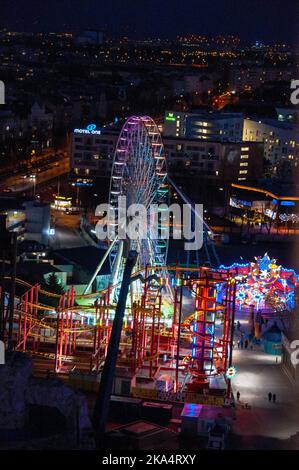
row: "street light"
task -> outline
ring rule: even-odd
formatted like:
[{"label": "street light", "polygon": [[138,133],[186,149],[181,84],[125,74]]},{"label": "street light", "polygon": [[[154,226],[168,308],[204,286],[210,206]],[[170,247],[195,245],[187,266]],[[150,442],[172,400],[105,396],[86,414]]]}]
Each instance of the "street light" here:
[{"label": "street light", "polygon": [[31,175],[30,176],[30,180],[33,181],[33,194],[35,197],[36,187],[36,176],[37,175],[33,174]]}]

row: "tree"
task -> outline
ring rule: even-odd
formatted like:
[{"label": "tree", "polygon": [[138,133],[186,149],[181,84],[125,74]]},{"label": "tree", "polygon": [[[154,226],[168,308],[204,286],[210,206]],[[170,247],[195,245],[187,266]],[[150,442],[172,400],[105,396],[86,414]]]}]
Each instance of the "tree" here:
[{"label": "tree", "polygon": [[60,295],[62,295],[64,294],[64,290],[62,286],[55,273],[51,273],[48,278],[45,284],[45,290],[47,290],[52,293]]},{"label": "tree", "polygon": [[[60,282],[55,273],[51,273],[48,278],[46,282],[43,282],[41,288],[45,291],[53,293],[53,294],[62,295],[64,294],[64,290]],[[59,297],[54,297],[41,293],[40,296],[40,302],[46,305],[53,306],[54,308],[58,307],[59,303]]]}]

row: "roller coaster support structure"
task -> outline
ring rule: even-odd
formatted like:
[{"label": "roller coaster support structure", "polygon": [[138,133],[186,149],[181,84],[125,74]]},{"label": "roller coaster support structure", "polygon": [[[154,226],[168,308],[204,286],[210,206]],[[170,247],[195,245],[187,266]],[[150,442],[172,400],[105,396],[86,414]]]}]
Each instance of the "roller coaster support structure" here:
[{"label": "roller coaster support structure", "polygon": [[[40,286],[36,284],[23,294],[20,300],[19,309],[19,325],[17,334],[17,338],[16,349],[24,352],[28,350],[29,346],[35,352],[37,350],[39,343],[40,332],[40,328],[38,320],[38,315],[39,293]],[[31,339],[31,343],[29,344],[29,339]]]},{"label": "roller coaster support structure", "polygon": [[73,316],[74,298],[74,288],[72,287],[60,298],[59,307],[57,310],[56,335],[55,360],[54,369],[56,373],[61,371],[63,364],[63,360],[65,356],[73,354],[76,350],[76,331],[75,324]]}]

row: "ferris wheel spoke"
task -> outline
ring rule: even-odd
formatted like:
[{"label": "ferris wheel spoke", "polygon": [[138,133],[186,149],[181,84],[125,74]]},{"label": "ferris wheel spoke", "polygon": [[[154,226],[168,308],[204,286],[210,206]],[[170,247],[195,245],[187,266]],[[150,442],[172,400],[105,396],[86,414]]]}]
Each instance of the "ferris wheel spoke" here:
[{"label": "ferris wheel spoke", "polygon": [[[148,211],[152,204],[158,204],[167,201],[168,191],[166,180],[166,166],[163,146],[161,136],[155,123],[149,116],[131,116],[125,123],[120,134],[115,151],[110,184],[109,202],[113,207],[117,208],[117,200],[120,195],[127,197],[127,204],[143,204]],[[135,249],[139,252],[138,266],[143,269],[147,264],[160,266],[166,263],[168,240],[157,239],[151,224],[150,214],[148,214],[146,232],[145,237],[125,241],[129,249]],[[118,251],[121,244],[117,243],[113,252],[113,263],[119,262]],[[116,224],[118,227],[118,214],[116,210]]]}]

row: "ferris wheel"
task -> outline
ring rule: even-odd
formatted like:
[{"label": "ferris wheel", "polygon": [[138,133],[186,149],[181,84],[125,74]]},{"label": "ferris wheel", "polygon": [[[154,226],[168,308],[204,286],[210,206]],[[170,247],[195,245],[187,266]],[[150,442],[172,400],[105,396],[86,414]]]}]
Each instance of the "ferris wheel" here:
[{"label": "ferris wheel", "polygon": [[[121,280],[124,261],[129,250],[136,249],[138,256],[136,270],[144,269],[147,265],[156,266],[164,266],[166,263],[168,247],[168,238],[154,238],[150,222],[151,214],[150,207],[155,204],[167,203],[169,194],[167,181],[166,164],[163,145],[160,133],[156,124],[149,116],[131,116],[126,121],[119,136],[114,156],[110,183],[109,204],[113,209],[114,217],[112,222],[116,234],[110,254],[110,260],[113,286]],[[121,228],[121,221],[119,210],[119,196],[126,196],[126,205],[141,204],[146,210],[147,218],[146,233],[138,239],[120,239],[118,235]]]}]

